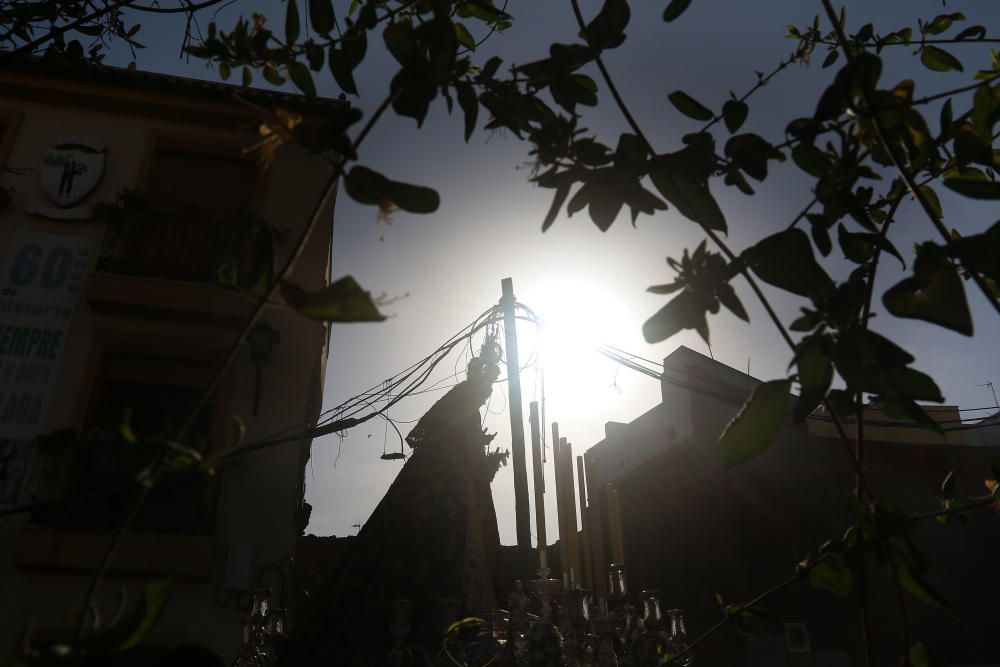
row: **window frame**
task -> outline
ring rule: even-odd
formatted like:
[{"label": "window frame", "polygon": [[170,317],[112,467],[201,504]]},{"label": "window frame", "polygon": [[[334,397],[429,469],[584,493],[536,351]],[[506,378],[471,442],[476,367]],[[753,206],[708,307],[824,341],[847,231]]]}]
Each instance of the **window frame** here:
[{"label": "window frame", "polygon": [[[147,190],[157,149],[164,148],[212,156],[254,161],[252,157],[248,157],[243,151],[251,145],[248,141],[242,141],[232,138],[213,138],[167,131],[154,130],[149,132],[139,167],[135,184],[136,190],[141,193]],[[268,179],[264,169],[258,167],[253,188],[254,195],[248,209],[256,215],[261,215],[266,200]]]},{"label": "window frame", "polygon": [[[222,334],[183,334],[155,333],[144,329],[130,330],[108,327],[101,327],[95,330],[81,384],[84,389],[78,396],[74,420],[77,433],[83,435],[94,412],[101,382],[110,377],[119,377],[118,373],[108,373],[104,361],[106,352],[154,349],[160,353],[150,356],[159,361],[177,360],[204,363],[209,377],[215,372],[218,362],[225,354],[231,341]],[[207,454],[224,448],[231,439],[232,422],[229,416],[233,408],[236,368],[230,368],[215,391],[215,400],[209,420],[212,447],[202,454]],[[56,497],[62,497],[71,492],[72,474],[77,466],[72,448],[59,457],[57,477],[53,489]],[[218,511],[222,475],[214,475],[202,488],[202,503],[211,513],[210,522],[214,526]],[[197,390],[204,390],[206,376],[200,372],[192,374],[190,383],[180,383]],[[137,367],[130,375],[131,379],[149,379],[155,385],[157,378],[144,375],[141,367]],[[172,384],[178,384],[174,374]],[[215,527],[209,533],[214,534]]]}]

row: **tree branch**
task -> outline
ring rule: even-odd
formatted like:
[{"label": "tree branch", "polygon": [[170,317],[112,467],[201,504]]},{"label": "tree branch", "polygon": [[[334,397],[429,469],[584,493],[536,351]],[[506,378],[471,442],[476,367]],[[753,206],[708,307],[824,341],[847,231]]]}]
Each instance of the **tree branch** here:
[{"label": "tree branch", "polygon": [[664,666],[674,663],[691,653],[695,648],[737,618],[742,611],[758,605],[774,594],[794,583],[804,578],[808,571],[832,555],[827,553],[822,555],[807,566],[799,568],[795,574],[773,586],[746,603],[739,606],[720,621],[703,633],[690,643],[686,649],[662,662]]},{"label": "tree branch", "polygon": [[[877,113],[871,113],[870,119],[876,131],[877,138],[903,180],[908,189],[918,202],[943,240],[947,243],[951,241],[951,234],[940,219],[923,192],[922,193],[900,158],[895,147],[888,142],[883,125]],[[829,0],[820,0],[833,27],[841,47],[849,63],[854,61],[847,38]],[[994,310],[1000,315],[1000,303],[994,297],[978,272],[969,269],[969,274]],[[867,110],[872,111],[876,108],[871,102],[869,92],[864,88],[863,93]]]}]

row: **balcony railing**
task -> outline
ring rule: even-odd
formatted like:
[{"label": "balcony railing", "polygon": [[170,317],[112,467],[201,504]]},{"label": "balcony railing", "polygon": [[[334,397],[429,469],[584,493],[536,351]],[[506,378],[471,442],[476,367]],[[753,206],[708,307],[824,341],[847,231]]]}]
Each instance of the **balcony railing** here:
[{"label": "balcony railing", "polygon": [[125,216],[109,221],[98,259],[97,270],[101,272],[140,277],[203,283],[216,283],[219,267],[228,261],[246,256],[251,240],[251,224],[241,221],[225,221],[193,216],[183,216],[143,210],[139,213]]}]

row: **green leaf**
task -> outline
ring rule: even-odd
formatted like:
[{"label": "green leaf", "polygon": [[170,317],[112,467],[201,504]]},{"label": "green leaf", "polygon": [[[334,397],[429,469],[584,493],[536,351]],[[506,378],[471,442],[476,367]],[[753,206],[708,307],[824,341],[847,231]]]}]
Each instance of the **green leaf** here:
[{"label": "green leaf", "polygon": [[819,178],[828,173],[832,164],[831,158],[813,144],[805,143],[798,143],[792,150],[792,157],[793,161],[801,170],[814,177]]},{"label": "green leaf", "polygon": [[471,34],[465,25],[460,22],[454,22],[454,29],[458,42],[470,51],[474,51],[476,47],[476,41]]},{"label": "green leaf", "polygon": [[976,25],[965,29],[955,35],[954,39],[959,41],[972,39],[973,40],[980,40],[986,37],[987,31],[985,27],[980,25]]},{"label": "green leaf", "polygon": [[428,112],[430,104],[437,95],[438,88],[433,71],[427,64],[405,68],[401,68],[393,78],[390,84],[390,91],[394,96],[392,106],[398,115],[414,118],[417,122],[418,128],[422,126]]},{"label": "green leaf", "polygon": [[433,189],[392,181],[383,175],[365,167],[359,165],[352,168],[344,180],[345,192],[359,203],[383,207],[393,204],[404,210],[414,213],[429,213],[435,211],[439,205],[439,196]]},{"label": "green leaf", "polygon": [[[795,405],[794,416],[800,422],[813,412],[823,399],[833,380],[833,367],[828,347],[828,341],[823,335],[813,335],[805,338],[798,344],[794,361],[798,368],[798,380],[801,388],[800,395]],[[809,326],[807,330],[811,330],[814,326]]]},{"label": "green leaf", "polygon": [[408,21],[389,23],[383,31],[383,38],[387,48],[400,65],[406,67],[414,60],[418,52],[418,48],[413,37],[413,27]]},{"label": "green leaf", "polygon": [[881,74],[882,66],[881,60],[877,56],[863,51],[839,70],[833,82],[824,92],[821,96],[814,114],[814,120],[820,122],[837,118],[854,97],[860,97],[874,91]]},{"label": "green leaf", "polygon": [[285,28],[286,46],[290,46],[296,43],[300,32],[300,22],[297,4],[298,0],[286,0],[286,13]]},{"label": "green leaf", "polygon": [[248,66],[244,66],[242,72],[242,87],[249,87],[252,83],[252,72]]},{"label": "green leaf", "polygon": [[949,135],[951,131],[953,122],[953,107],[951,98],[949,98],[942,106],[939,117],[940,127],[940,139],[945,140]]},{"label": "green leaf", "polygon": [[937,47],[930,45],[925,45],[922,50],[920,59],[923,65],[929,69],[935,71],[943,72],[952,71],[964,71],[962,63],[955,57],[946,51]]},{"label": "green leaf", "polygon": [[928,185],[923,185],[918,187],[918,189],[939,219],[943,217],[943,210],[939,199],[935,191]]},{"label": "green leaf", "polygon": [[746,263],[762,280],[787,291],[819,301],[833,290],[833,283],[825,271],[816,261],[809,239],[805,233],[798,229],[790,229],[767,237],[743,252],[742,256]]},{"label": "green leaf", "polygon": [[992,146],[986,142],[968,125],[959,126],[954,142],[955,157],[961,166],[974,162],[988,166],[992,165]]},{"label": "green leaf", "polygon": [[76,27],[76,30],[85,35],[92,37],[99,37],[103,34],[104,30],[103,26],[96,24],[84,24]]},{"label": "green leaf", "polygon": [[726,307],[730,312],[739,318],[747,322],[751,321],[746,311],[731,285],[727,283],[723,283],[717,287],[716,296],[722,305]]},{"label": "green leaf", "polygon": [[219,73],[222,80],[228,80],[231,75],[231,68],[228,62],[223,62],[219,64]]},{"label": "green leaf", "polygon": [[914,265],[914,275],[901,281],[885,292],[883,302],[889,312],[898,317],[924,320],[953,330],[969,337],[973,334],[973,325],[962,281],[955,266],[946,257],[942,248],[931,243],[926,243],[920,246]]},{"label": "green leaf", "polygon": [[322,35],[328,35],[334,26],[334,12],[331,0],[309,0],[309,12],[311,25],[316,32]]},{"label": "green leaf", "polygon": [[749,133],[732,136],[725,145],[725,154],[741,169],[754,179],[762,181],[767,177],[767,163],[768,159],[783,161],[785,157],[768,142],[758,135]]},{"label": "green leaf", "polygon": [[908,653],[910,667],[938,667],[939,663],[930,654],[922,643],[918,643],[911,647]]},{"label": "green leaf", "polygon": [[557,187],[552,202],[542,225],[542,231],[544,232],[553,224],[569,193],[572,181],[564,177]]},{"label": "green leaf", "polygon": [[393,181],[390,181],[390,187],[389,192],[391,200],[401,209],[412,213],[427,214],[434,212],[438,209],[440,202],[438,193],[432,188]]},{"label": "green leaf", "polygon": [[691,3],[691,0],[671,0],[663,14],[663,20],[666,22],[671,22],[677,19],[688,7]]},{"label": "green leaf", "polygon": [[112,629],[112,636],[108,638],[112,642],[111,650],[115,652],[126,650],[139,644],[148,636],[156,624],[163,610],[170,592],[171,585],[169,581],[149,582],[144,587],[136,607],[117,625]]},{"label": "green leaf", "polygon": [[349,59],[344,51],[333,46],[331,46],[328,53],[328,61],[331,72],[338,86],[346,93],[358,95],[356,84],[353,78],[352,69]]},{"label": "green leaf", "polygon": [[766,450],[784,423],[791,385],[788,380],[775,380],[759,385],[739,413],[728,425],[720,438],[719,444],[723,463],[728,467],[741,464],[754,458]]},{"label": "green leaf", "polygon": [[948,255],[961,264],[964,270],[977,272],[987,278],[987,285],[991,287],[995,297],[1000,299],[1000,292],[996,288],[996,284],[1000,284],[1000,221],[991,226],[986,232],[966,237],[962,237],[953,233],[953,239],[948,245]]},{"label": "green leaf", "polygon": [[309,97],[315,97],[316,93],[316,89],[310,72],[307,66],[303,63],[299,61],[295,61],[288,64],[290,77],[295,85],[304,93]]},{"label": "green leaf", "polygon": [[832,557],[815,564],[809,571],[809,581],[814,586],[832,592],[839,596],[844,597],[849,596],[853,589],[853,576],[851,570],[845,566],[839,558]]},{"label": "green leaf", "polygon": [[492,0],[467,0],[464,6],[468,10],[469,15],[488,23],[511,21],[513,17],[509,14],[493,6]]},{"label": "green leaf", "polygon": [[621,45],[626,40],[625,29],[630,19],[630,10],[626,0],[605,0],[601,10],[593,20],[587,25],[583,35],[590,46],[600,50],[615,48]]},{"label": "green leaf", "polygon": [[315,43],[311,41],[306,43],[306,58],[310,69],[315,72],[321,71],[326,61],[326,55],[323,48]]},{"label": "green leaf", "polygon": [[904,589],[916,598],[928,604],[948,610],[955,614],[954,610],[945,598],[927,582],[922,573],[915,571],[911,567],[906,558],[896,552],[894,556],[897,574]]},{"label": "green leaf", "polygon": [[961,12],[955,13],[939,15],[923,26],[923,33],[931,35],[937,35],[943,33],[951,26],[954,21],[963,20],[966,18]]},{"label": "green leaf", "polygon": [[346,276],[316,292],[308,292],[299,286],[287,281],[281,284],[282,296],[289,305],[303,315],[312,319],[333,322],[378,322],[387,319],[378,310],[377,306],[367,291],[363,290],[353,277]]},{"label": "green leaf", "polygon": [[262,71],[265,79],[273,85],[278,86],[284,85],[285,79],[275,67],[269,64],[264,67]]},{"label": "green leaf", "polygon": [[993,200],[1000,199],[1000,183],[990,180],[980,171],[973,169],[963,169],[955,175],[945,176],[944,185],[955,192],[964,196],[976,199],[986,199]]},{"label": "green leaf", "polygon": [[683,114],[696,120],[704,121],[708,121],[714,118],[713,112],[682,91],[678,90],[668,94],[669,101]]},{"label": "green leaf", "polygon": [[692,291],[685,289],[645,322],[642,329],[645,340],[650,343],[660,342],[669,338],[684,329],[695,329],[708,342],[708,328],[706,318],[706,313],[710,305],[708,301]]},{"label": "green leaf", "polygon": [[460,82],[455,85],[459,105],[463,111],[464,119],[464,138],[467,143],[475,130],[479,106],[478,99],[471,84]]},{"label": "green leaf", "polygon": [[712,142],[708,140],[698,142],[678,152],[656,156],[649,161],[649,175],[656,189],[686,217],[706,228],[724,232],[727,228],[725,218],[709,189],[707,182],[713,168],[714,152]]},{"label": "green leaf", "polygon": [[740,129],[747,118],[749,109],[745,103],[737,100],[729,100],[724,103],[722,113],[725,124],[730,133],[734,133]]}]

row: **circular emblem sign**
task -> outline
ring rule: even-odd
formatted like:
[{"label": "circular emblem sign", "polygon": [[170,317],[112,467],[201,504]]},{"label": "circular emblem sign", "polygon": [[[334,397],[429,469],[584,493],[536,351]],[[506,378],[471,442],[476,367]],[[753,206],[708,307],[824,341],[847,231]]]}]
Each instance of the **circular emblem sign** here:
[{"label": "circular emblem sign", "polygon": [[45,191],[50,200],[61,207],[68,207],[78,202],[91,193],[100,180],[104,167],[104,152],[91,145],[79,143],[61,143],[51,147],[44,156],[41,172],[41,179]]}]

